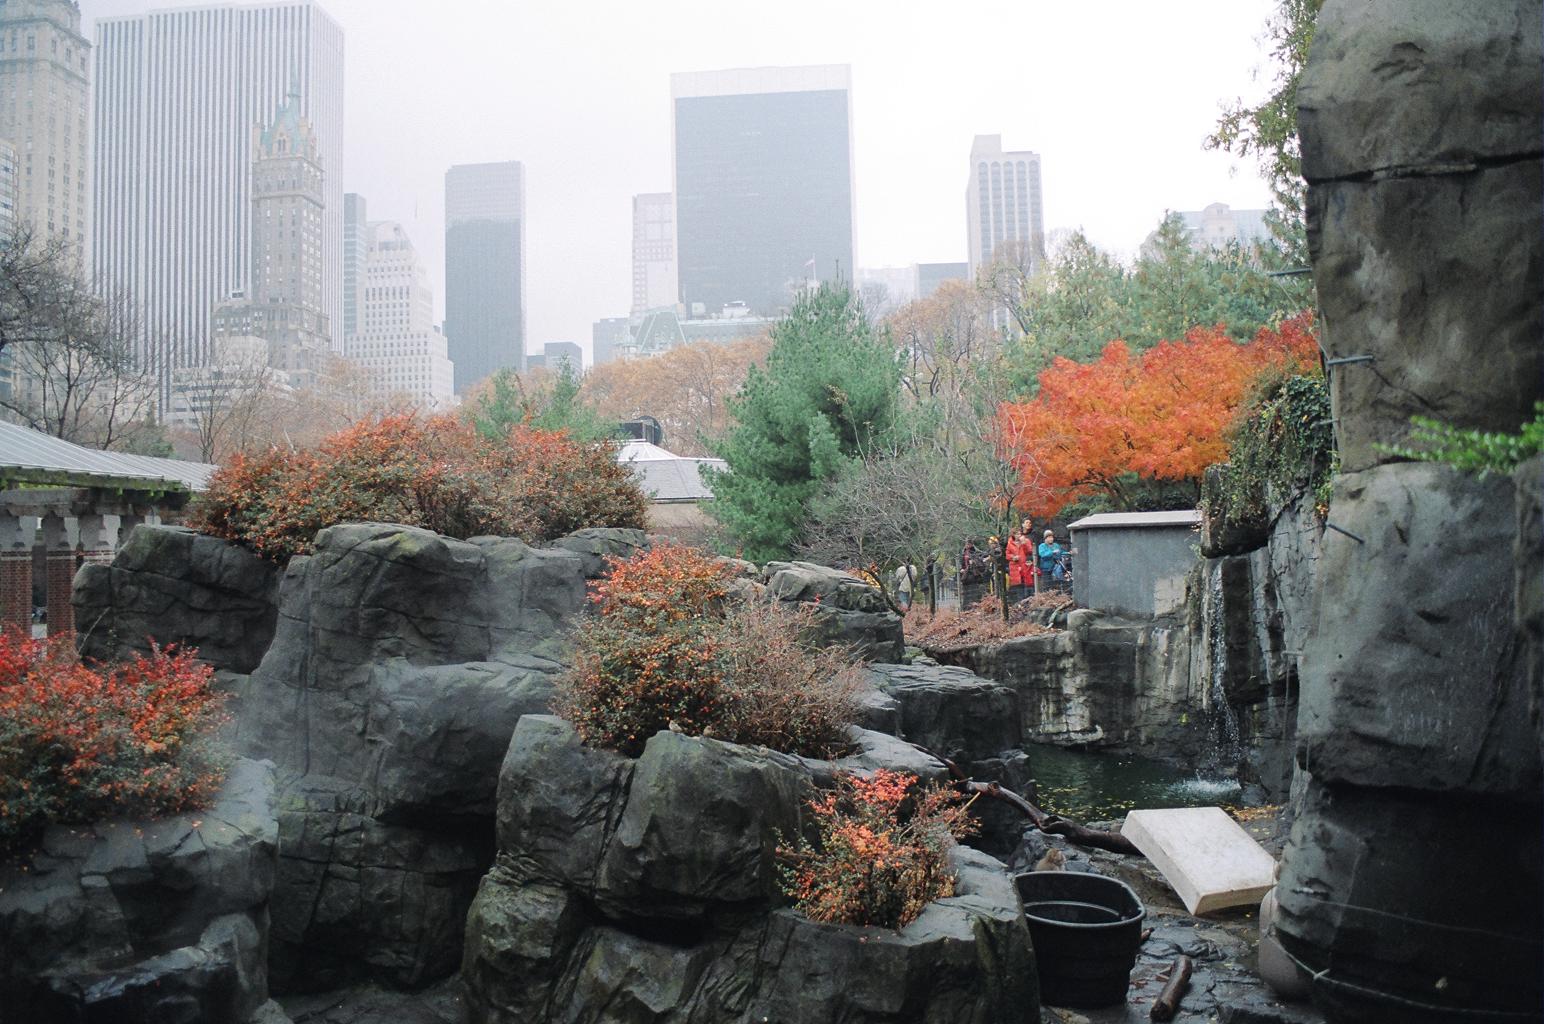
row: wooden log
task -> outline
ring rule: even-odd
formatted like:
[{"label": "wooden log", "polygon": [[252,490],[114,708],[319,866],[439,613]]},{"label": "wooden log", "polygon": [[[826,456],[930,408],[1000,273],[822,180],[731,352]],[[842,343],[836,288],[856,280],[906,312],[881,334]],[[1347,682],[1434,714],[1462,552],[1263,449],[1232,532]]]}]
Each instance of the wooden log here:
[{"label": "wooden log", "polygon": [[1173,1020],[1178,1011],[1179,1005],[1189,984],[1193,970],[1193,962],[1190,957],[1182,955],[1176,958],[1171,967],[1169,979],[1164,988],[1151,1006],[1150,1017],[1154,1022],[1167,1022]]}]

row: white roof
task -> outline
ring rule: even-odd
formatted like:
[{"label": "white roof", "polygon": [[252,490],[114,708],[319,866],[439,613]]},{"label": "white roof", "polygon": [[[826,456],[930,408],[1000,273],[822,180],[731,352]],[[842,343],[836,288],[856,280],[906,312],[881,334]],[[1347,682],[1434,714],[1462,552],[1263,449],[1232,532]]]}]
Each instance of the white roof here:
[{"label": "white roof", "polygon": [[8,468],[73,478],[70,483],[80,486],[88,485],[94,477],[104,482],[145,481],[179,485],[193,491],[203,491],[216,466],[207,464],[89,449],[19,425],[0,422],[0,476]]},{"label": "white roof", "polygon": [[705,465],[720,470],[728,465],[721,459],[681,457],[649,442],[634,440],[626,443],[617,451],[617,462],[632,466],[644,490],[653,500],[663,502],[712,500],[713,494],[701,477],[700,471]]},{"label": "white roof", "polygon": [[1131,513],[1105,513],[1088,516],[1071,524],[1068,530],[1111,528],[1198,527],[1201,521],[1201,514],[1198,509],[1172,511]]}]

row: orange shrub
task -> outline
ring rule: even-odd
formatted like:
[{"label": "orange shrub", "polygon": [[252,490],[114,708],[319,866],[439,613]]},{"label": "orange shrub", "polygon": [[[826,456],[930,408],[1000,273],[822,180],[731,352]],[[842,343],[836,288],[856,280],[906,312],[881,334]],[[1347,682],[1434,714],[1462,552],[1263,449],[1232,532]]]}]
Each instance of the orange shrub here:
[{"label": "orange shrub", "polygon": [[224,695],[212,690],[213,670],[195,660],[194,651],[153,647],[151,654],[114,667],[95,668],[79,662],[67,637],[36,641],[8,631],[0,637],[0,849],[12,847],[49,822],[90,822],[106,817],[172,813],[209,803],[223,782],[225,765],[213,743],[213,731],[225,721]]},{"label": "orange shrub", "polygon": [[647,500],[628,469],[618,464],[608,443],[577,443],[562,433],[517,426],[501,441],[488,441],[470,426],[452,417],[420,418],[408,413],[360,423],[328,438],[316,450],[279,450],[238,456],[216,473],[191,513],[195,529],[249,546],[265,557],[280,561],[309,550],[318,530],[342,522],[378,521],[418,526],[458,538],[485,535],[511,536],[538,543],[589,526],[643,527],[646,523]]},{"label": "orange shrub", "polygon": [[937,786],[919,787],[915,778],[881,768],[866,778],[850,774],[838,777],[836,788],[814,798],[809,804],[818,838],[813,844],[803,838],[779,846],[782,888],[798,910],[814,921],[900,929],[915,919],[929,902],[953,895],[956,878],[947,860],[956,840],[970,834],[974,827],[965,806],[952,791]]},{"label": "orange shrub", "polygon": [[856,709],[857,676],[845,651],[816,649],[808,641],[813,624],[808,613],[789,613],[760,604],[748,605],[731,598],[732,570],[724,563],[689,548],[661,544],[628,560],[612,559],[609,577],[595,585],[591,598],[596,610],[574,630],[574,666],[559,682],[554,708],[573,723],[586,743],[636,756],[651,736],[665,728],[814,756],[828,756],[846,744],[846,728]]}]

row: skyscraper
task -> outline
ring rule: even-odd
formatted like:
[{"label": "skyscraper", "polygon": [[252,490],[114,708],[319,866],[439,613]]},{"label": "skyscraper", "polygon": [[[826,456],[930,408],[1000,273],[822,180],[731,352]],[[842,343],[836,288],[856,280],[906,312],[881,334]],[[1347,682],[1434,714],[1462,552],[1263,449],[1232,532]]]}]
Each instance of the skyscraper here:
[{"label": "skyscraper", "polygon": [[422,263],[400,223],[375,221],[366,225],[367,256],[356,332],[348,338],[344,355],[370,372],[377,395],[406,398],[418,406],[433,409],[449,408],[453,401],[453,368],[447,354],[446,336],[433,324],[433,298]]},{"label": "skyscraper", "polygon": [[7,242],[12,237],[17,225],[18,180],[19,164],[16,149],[8,140],[0,138],[0,244]]},{"label": "skyscraper", "polygon": [[321,305],[324,275],[325,174],[320,163],[317,137],[308,121],[300,115],[298,90],[292,90],[271,122],[253,135],[251,284],[245,294],[216,305],[211,329],[217,342],[236,337],[262,339],[267,345],[269,366],[284,372],[293,387],[314,385],[330,351],[331,322]]},{"label": "skyscraper", "polygon": [[638,318],[648,310],[676,304],[679,300],[675,243],[675,216],[673,196],[669,193],[647,193],[633,196],[633,292],[631,315]]},{"label": "skyscraper", "polygon": [[367,203],[362,195],[347,192],[344,197],[344,217],[342,285],[343,289],[343,320],[340,335],[343,340],[358,332],[359,322],[358,317],[365,277],[365,267],[369,249]]},{"label": "skyscraper", "polygon": [[298,96],[298,112],[314,130],[325,175],[321,262],[321,307],[332,324],[342,320],[343,32],[314,0],[293,0],[260,6],[182,8],[97,22],[95,154],[94,263],[99,279],[135,300],[151,364],[168,381],[171,367],[202,363],[208,348],[212,305],[253,286],[252,130],[267,123],[292,87]]},{"label": "skyscraper", "polygon": [[971,280],[975,279],[980,269],[999,255],[1008,256],[1034,267],[1043,259],[1045,248],[1042,203],[1040,156],[1030,151],[1003,152],[1000,135],[975,136],[970,156],[971,170],[967,188],[968,261]]},{"label": "skyscraper", "polygon": [[88,71],[91,45],[80,33],[81,11],[74,0],[0,0],[0,137],[15,147],[15,224],[28,226],[41,235],[65,237],[80,250],[83,260],[88,260],[91,243],[89,101]]},{"label": "skyscraper", "polygon": [[772,315],[789,306],[796,291],[808,280],[852,279],[854,264],[853,173],[850,69],[845,64],[787,68],[768,67],[672,75],[676,244],[681,301],[712,315],[731,303],[743,303],[758,315]]},{"label": "skyscraper", "polygon": [[523,164],[515,161],[453,166],[446,174],[446,307],[445,330],[455,368],[455,389],[460,392],[502,368],[523,369],[525,344],[525,194]]}]

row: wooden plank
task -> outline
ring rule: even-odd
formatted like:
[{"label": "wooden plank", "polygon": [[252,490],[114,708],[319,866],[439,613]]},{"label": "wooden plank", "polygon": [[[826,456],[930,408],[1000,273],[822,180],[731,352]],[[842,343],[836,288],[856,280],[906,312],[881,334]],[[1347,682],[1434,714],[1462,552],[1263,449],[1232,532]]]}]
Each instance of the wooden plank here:
[{"label": "wooden plank", "polygon": [[1257,904],[1274,883],[1275,859],[1219,807],[1136,810],[1127,815],[1121,833],[1132,841],[1173,887],[1190,913],[1203,914],[1228,907]]}]

